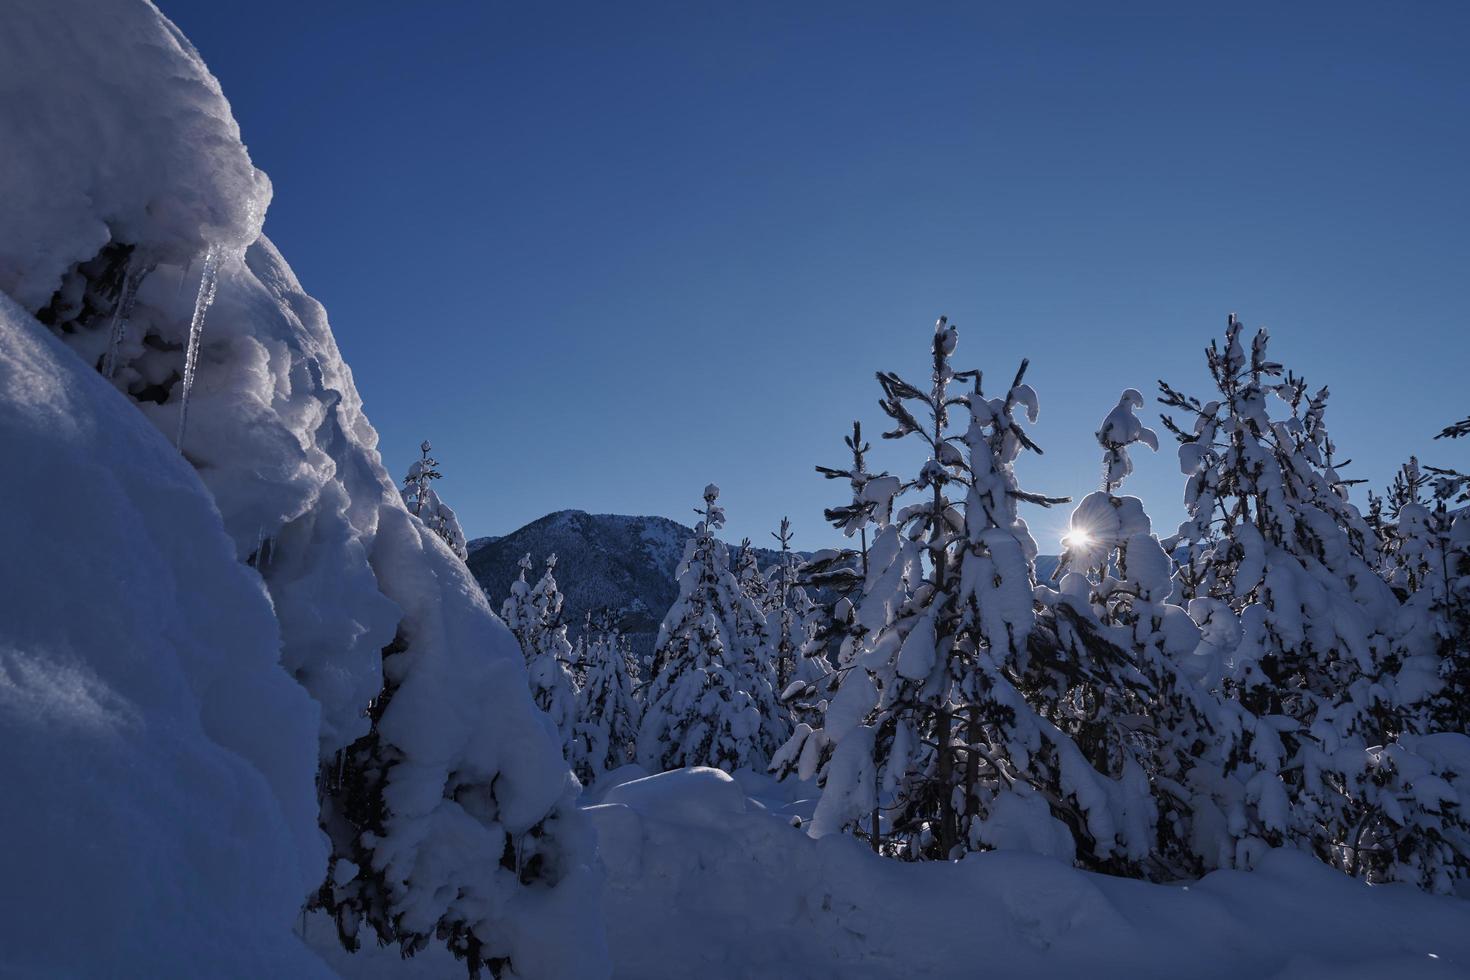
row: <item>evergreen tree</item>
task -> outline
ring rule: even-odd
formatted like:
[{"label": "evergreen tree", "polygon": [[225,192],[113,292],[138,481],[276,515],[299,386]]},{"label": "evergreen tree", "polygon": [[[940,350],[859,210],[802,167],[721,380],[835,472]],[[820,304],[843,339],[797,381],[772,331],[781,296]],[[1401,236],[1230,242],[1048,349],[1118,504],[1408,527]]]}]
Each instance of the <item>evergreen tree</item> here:
[{"label": "evergreen tree", "polygon": [[743,539],[736,551],[733,572],[743,594],[764,614],[770,610],[773,599],[765,576],[759,567],[758,556],[749,537]]},{"label": "evergreen tree", "polygon": [[732,771],[745,765],[762,765],[762,716],[745,686],[741,649],[731,631],[734,607],[745,601],[729,565],[728,549],[714,535],[726,520],[718,502],[719,488],[711,484],[704,490],[704,507],[695,510],[701,517],[689,542],[678,574],[679,594],[662,622],[655,648],[638,740],[638,761],[654,772],[699,764]]},{"label": "evergreen tree", "polygon": [[[1147,796],[1146,775],[1136,766],[1101,773],[1054,721],[1069,668],[1085,645],[1090,659],[1124,656],[1064,605],[1037,613],[1032,568],[1036,547],[1015,509],[1020,500],[1048,506],[1063,501],[1021,490],[1012,467],[1021,450],[1036,448],[1015,417],[1018,408],[1035,421],[1036,393],[1024,383],[1025,363],[1003,397],[987,398],[978,372],[955,372],[950,364],[958,333],[942,318],[935,331],[930,387],[926,392],[889,373],[878,375],[885,394],[881,406],[897,425],[886,437],[922,439],[930,458],[902,491],[916,494],[872,544],[859,618],[867,631],[857,658],[864,672],[849,671],[825,715],[826,736],[835,744],[813,825],[814,835],[862,826],[871,837],[871,813],[880,803],[889,817],[882,848],[911,858],[941,858],[984,847],[1019,847],[1072,857],[1081,843],[1088,865],[1146,857],[1149,842],[1129,804]],[[950,413],[956,407],[966,409],[970,425],[960,433],[951,428]],[[971,381],[971,392],[954,394],[955,381]]]},{"label": "evergreen tree", "polygon": [[[1208,674],[1241,710],[1234,728],[1223,728],[1226,776],[1218,797],[1235,845],[1220,861],[1249,867],[1266,845],[1295,844],[1352,873],[1423,875],[1423,866],[1444,864],[1445,852],[1420,817],[1439,823],[1455,808],[1417,801],[1394,783],[1435,767],[1419,755],[1410,729],[1425,691],[1423,672],[1395,641],[1398,599],[1373,569],[1378,551],[1371,524],[1350,504],[1324,419],[1327,388],[1308,397],[1306,383],[1267,358],[1267,332],[1257,332],[1247,353],[1239,320],[1229,318],[1224,345],[1211,344],[1206,357],[1221,398],[1201,403],[1161,383],[1162,402],[1194,417],[1188,429],[1164,418],[1180,442],[1181,467],[1190,477],[1185,500],[1190,515],[1176,540],[1188,550],[1178,577],[1194,618],[1214,634],[1219,662]],[[1267,397],[1274,395],[1290,410],[1285,419],[1271,419]]]},{"label": "evergreen tree", "polygon": [[1135,800],[1131,810],[1148,816],[1153,838],[1146,873],[1166,880],[1200,872],[1204,864],[1198,852],[1214,850],[1207,831],[1220,822],[1210,799],[1217,759],[1204,757],[1213,740],[1214,699],[1191,683],[1186,665],[1194,656],[1202,634],[1183,608],[1171,603],[1173,563],[1160,544],[1139,498],[1115,493],[1133,469],[1128,447],[1140,443],[1157,452],[1158,436],[1140,423],[1134,412],[1145,404],[1140,391],[1127,389],[1095,435],[1104,452],[1102,489],[1083,498],[1073,512],[1058,568],[1060,599],[1090,617],[1108,639],[1130,656],[1087,663],[1061,701],[1065,708],[1055,720],[1101,768],[1118,765],[1106,761],[1110,753],[1125,757],[1148,774],[1152,803]]},{"label": "evergreen tree", "polygon": [[430,454],[432,447],[426,439],[421,445],[421,459],[411,465],[400,493],[408,509],[445,542],[453,553],[463,561],[468,557],[466,538],[454,511],[441,501],[431,482],[443,477],[437,462]]},{"label": "evergreen tree", "polygon": [[825,520],[850,539],[857,535],[859,547],[818,551],[801,569],[805,583],[834,597],[818,616],[815,637],[820,647],[844,670],[852,663],[866,630],[855,614],[869,570],[869,539],[891,524],[893,501],[902,489],[899,479],[884,472],[873,474],[866,470],[866,457],[872,446],[862,438],[861,424],[854,420],[852,435],[843,438],[853,458],[847,468],[817,466],[816,470],[827,478],[848,480],[851,492],[849,502],[824,510]]},{"label": "evergreen tree", "polygon": [[[774,629],[776,686],[784,702],[806,685],[815,684],[831,673],[817,636],[816,607],[801,580],[801,562],[791,548],[792,533],[789,518],[783,517],[778,531],[772,532],[780,547],[779,558],[767,575],[770,614],[775,617]],[[802,685],[795,690],[790,690],[793,684]]]},{"label": "evergreen tree", "polygon": [[[1394,628],[1398,695],[1406,710],[1391,717],[1401,731],[1385,733],[1381,744],[1369,746],[1361,756],[1343,751],[1335,759],[1329,775],[1342,787],[1342,822],[1347,828],[1338,848],[1338,861],[1349,873],[1377,881],[1406,881],[1436,893],[1460,890],[1470,873],[1470,739],[1466,738],[1470,667],[1467,663],[1467,607],[1470,601],[1470,523],[1450,508],[1470,497],[1470,477],[1452,470],[1421,466],[1413,457],[1397,474],[1386,498],[1372,498],[1371,520],[1381,539],[1381,571],[1402,602]],[[1457,437],[1457,426],[1450,426],[1439,437]]]},{"label": "evergreen tree", "polygon": [[791,734],[786,715],[779,702],[776,641],[770,620],[775,598],[759,566],[755,550],[748,538],[743,540],[737,552],[733,575],[737,588],[726,606],[728,629],[726,634],[741,688],[748,693],[761,717],[761,726],[756,752],[762,761],[769,759]]},{"label": "evergreen tree", "polygon": [[571,759],[577,718],[577,694],[571,670],[574,653],[562,614],[563,598],[554,576],[556,555],[547,558],[545,573],[530,593],[531,623],[523,650],[527,658],[527,673],[534,701],[551,719],[561,736],[565,755]]},{"label": "evergreen tree", "polygon": [[1446,487],[1412,457],[1397,473],[1386,497],[1371,497],[1370,519],[1380,543],[1380,572],[1402,602],[1393,631],[1398,659],[1408,668],[1418,667],[1418,682],[1427,695],[1409,699],[1420,711],[1405,720],[1404,728],[1413,731],[1464,730],[1466,686],[1456,620],[1461,617],[1465,596],[1455,573],[1458,564],[1454,536],[1454,517],[1441,490]]},{"label": "evergreen tree", "polygon": [[[856,613],[868,572],[869,530],[881,533],[891,520],[893,500],[902,488],[899,480],[885,473],[873,474],[866,469],[866,455],[872,448],[862,437],[861,424],[854,420],[852,434],[843,439],[852,457],[847,468],[816,466],[817,471],[829,479],[847,479],[851,493],[849,502],[824,510],[826,520],[849,539],[857,536],[860,547],[818,551],[800,570],[799,579],[832,597],[824,607],[814,608],[809,642],[812,653],[805,660],[806,669],[781,692],[794,720],[793,734],[772,759],[771,771],[783,778],[792,774],[803,781],[816,777],[824,783],[835,738],[846,735],[867,717],[871,682],[856,658],[868,629]],[[868,818],[857,832],[866,836],[876,852],[881,838],[880,815],[875,796],[868,804]],[[851,684],[841,705],[854,707],[829,713],[830,703],[845,684]],[[861,741],[865,730],[854,737]]]},{"label": "evergreen tree", "polygon": [[603,774],[634,761],[642,708],[634,697],[635,680],[631,672],[626,645],[612,624],[611,616],[604,610],[601,615],[591,618],[581,640],[584,648],[584,680],[577,694],[577,739],[575,745],[575,769],[584,782],[589,784]]},{"label": "evergreen tree", "polygon": [[[1440,563],[1438,588],[1444,597],[1445,612],[1439,671],[1443,684],[1436,700],[1434,722],[1439,730],[1470,734],[1470,506],[1470,475],[1450,468],[1425,467],[1434,478],[1432,486],[1433,515],[1428,523],[1430,531],[1438,538]],[[1435,439],[1456,439],[1470,435],[1470,418],[1445,428]]]},{"label": "evergreen tree", "polygon": [[537,611],[532,602],[531,586],[527,577],[533,566],[531,555],[527,552],[518,563],[518,579],[511,585],[508,597],[502,605],[501,616],[520,644],[524,655],[529,658],[531,632],[537,621]]},{"label": "evergreen tree", "polygon": [[[585,887],[595,844],[576,822],[575,785],[519,683],[510,637],[474,603],[457,603],[455,590],[422,587],[422,568],[452,581],[451,561],[411,516],[383,508],[375,570],[404,615],[394,639],[382,652],[382,692],[366,707],[370,730],[323,764],[319,779],[322,828],[331,843],[330,875],[309,903],[333,916],[343,947],[355,951],[370,934],[380,944],[396,943],[407,957],[437,940],[465,962],[470,977],[519,975],[511,950],[521,943],[496,926],[506,902],[521,892],[543,901],[547,887]],[[445,684],[464,686],[481,702],[482,713],[443,709],[465,704],[447,694]],[[474,583],[460,565],[460,582],[469,589]]]}]

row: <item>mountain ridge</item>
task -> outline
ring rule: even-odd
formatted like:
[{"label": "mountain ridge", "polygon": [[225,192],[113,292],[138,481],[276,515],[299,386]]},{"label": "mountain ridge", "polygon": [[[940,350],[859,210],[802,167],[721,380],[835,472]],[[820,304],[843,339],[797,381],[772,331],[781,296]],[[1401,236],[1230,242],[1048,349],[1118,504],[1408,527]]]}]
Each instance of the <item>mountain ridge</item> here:
[{"label": "mountain ridge", "polygon": [[[557,554],[556,578],[565,598],[564,618],[573,639],[580,634],[586,614],[604,608],[612,610],[619,629],[628,637],[635,652],[641,656],[652,652],[661,620],[677,596],[676,574],[687,540],[695,533],[692,527],[662,516],[594,514],[578,509],[561,509],[547,514],[507,534],[481,537],[469,541],[467,565],[497,612],[518,575],[521,556],[531,554],[533,567],[528,579],[533,583],[542,576],[548,555]],[[769,568],[779,555],[777,550],[752,545],[761,569]],[[1036,573],[1045,580],[1056,566],[1056,556],[1038,556]],[[733,553],[740,546],[726,542]],[[799,557],[809,557],[810,552],[795,552]]]},{"label": "mountain ridge", "polygon": [[[692,527],[662,516],[592,514],[575,508],[549,513],[505,535],[476,538],[469,543],[468,566],[495,609],[499,610],[519,572],[519,561],[524,554],[532,555],[531,582],[541,577],[547,556],[557,554],[556,578],[565,598],[564,617],[572,637],[579,635],[586,614],[604,607],[613,611],[618,628],[629,638],[635,651],[641,655],[651,652],[661,620],[677,596],[676,574],[687,540],[695,534]],[[767,568],[780,555],[778,551],[753,545],[760,567]],[[733,552],[740,546],[727,543]]]}]

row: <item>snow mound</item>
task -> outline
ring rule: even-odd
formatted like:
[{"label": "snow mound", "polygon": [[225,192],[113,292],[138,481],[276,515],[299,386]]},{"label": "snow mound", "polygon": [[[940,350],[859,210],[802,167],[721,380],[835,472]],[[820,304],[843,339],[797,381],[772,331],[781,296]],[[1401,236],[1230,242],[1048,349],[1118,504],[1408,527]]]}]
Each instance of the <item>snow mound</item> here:
[{"label": "snow mound", "polygon": [[289,932],[303,895],[322,874],[327,852],[316,823],[315,772],[318,708],[278,667],[279,632],[260,579],[239,563],[201,481],[156,429],[19,307],[0,294],[0,443],[16,473],[33,474],[0,509],[0,535],[12,559],[0,564],[0,593],[7,597],[0,637],[0,777],[6,802],[0,809],[7,901],[0,928],[6,975],[83,976],[119,969],[136,976],[316,976],[328,973]]},{"label": "snow mound", "polygon": [[697,766],[666,772],[614,786],[602,796],[603,804],[622,804],[641,814],[662,820],[699,826],[725,826],[733,814],[743,814],[747,808],[747,798],[733,778],[722,770],[706,767]]}]

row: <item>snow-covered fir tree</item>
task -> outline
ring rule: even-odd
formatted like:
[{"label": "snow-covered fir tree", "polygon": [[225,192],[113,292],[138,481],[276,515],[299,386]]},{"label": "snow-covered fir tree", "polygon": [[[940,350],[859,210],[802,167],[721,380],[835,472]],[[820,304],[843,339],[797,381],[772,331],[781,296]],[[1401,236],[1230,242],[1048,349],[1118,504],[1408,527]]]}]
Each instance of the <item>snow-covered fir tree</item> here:
[{"label": "snow-covered fir tree", "polygon": [[[883,849],[904,857],[941,858],[972,849],[1019,846],[1107,867],[1109,861],[1140,861],[1147,853],[1147,777],[1136,765],[1100,771],[1052,720],[1067,689],[1068,665],[1085,645],[1089,658],[1125,658],[1084,619],[1059,606],[1038,617],[1032,570],[1036,547],[1015,507],[1021,500],[1048,506],[1062,501],[1021,490],[1012,465],[1022,449],[1036,449],[1015,415],[1020,408],[1034,422],[1038,403],[1021,370],[1001,398],[985,396],[978,371],[956,372],[949,363],[958,339],[955,329],[941,318],[934,334],[930,383],[927,392],[890,373],[880,374],[884,411],[897,423],[889,438],[915,437],[927,444],[929,459],[903,490],[914,498],[872,544],[860,616],[868,631],[857,659],[864,672],[849,671],[825,715],[826,735],[835,743],[812,833],[869,826],[876,806],[888,816]],[[958,432],[949,419],[954,409],[965,408],[970,425]],[[966,381],[972,390],[957,394],[956,383]]]},{"label": "snow-covered fir tree", "polygon": [[817,618],[816,641],[840,667],[851,664],[866,630],[855,613],[868,573],[869,541],[891,522],[893,501],[902,488],[899,479],[884,472],[875,474],[868,472],[866,458],[872,447],[864,440],[860,422],[854,420],[851,434],[843,439],[852,457],[848,467],[817,466],[816,470],[828,479],[848,480],[851,495],[847,503],[824,509],[825,520],[849,539],[856,537],[858,546],[818,551],[802,566],[801,577],[808,584],[834,597]]},{"label": "snow-covered fir tree", "polygon": [[779,698],[777,637],[772,620],[775,600],[765,574],[760,570],[755,550],[748,538],[743,540],[737,551],[733,573],[737,589],[727,607],[728,639],[735,654],[732,661],[737,668],[742,689],[748,693],[761,717],[761,730],[757,748],[761,760],[768,760],[789,736],[790,730],[785,711],[781,708]]},{"label": "snow-covered fir tree", "polygon": [[625,642],[614,627],[611,615],[605,610],[591,617],[580,641],[582,682],[577,694],[577,719],[573,763],[579,777],[588,785],[603,774],[635,761],[641,706],[635,696],[635,680],[630,668],[630,656]]},{"label": "snow-covered fir tree", "polygon": [[[869,533],[879,534],[891,521],[893,500],[902,487],[900,481],[887,473],[868,473],[866,458],[872,447],[863,439],[860,421],[854,421],[851,434],[843,438],[852,459],[846,467],[815,467],[826,478],[848,480],[851,495],[847,502],[824,510],[825,520],[849,539],[856,538],[859,546],[818,551],[800,568],[800,579],[831,598],[814,612],[811,640],[814,656],[807,662],[817,676],[798,686],[794,680],[782,693],[795,721],[792,736],[772,760],[772,771],[780,776],[795,775],[804,781],[824,772],[834,743],[826,714],[830,699],[837,693],[844,677],[854,676],[854,690],[860,697],[868,681],[855,660],[868,630],[856,612],[868,574]],[[877,811],[875,806],[865,832],[876,851],[878,844]]]},{"label": "snow-covered fir tree", "polygon": [[[1445,595],[1445,635],[1441,641],[1441,660],[1439,672],[1443,682],[1435,702],[1434,721],[1437,729],[1470,734],[1470,472],[1430,465],[1427,469],[1434,478],[1432,486],[1434,533],[1441,534],[1448,523],[1448,536],[1442,542],[1439,590]],[[1447,426],[1435,439],[1457,439],[1470,435],[1470,418]]]},{"label": "snow-covered fir tree", "polygon": [[766,574],[769,620],[774,620],[771,626],[777,687],[784,702],[793,696],[792,685],[814,685],[831,672],[818,635],[818,610],[802,582],[801,560],[791,547],[792,536],[790,519],[783,517],[778,530],[772,533],[779,546],[778,559]]},{"label": "snow-covered fir tree", "polygon": [[1420,709],[1417,716],[1404,720],[1406,730],[1464,730],[1467,691],[1461,631],[1457,628],[1467,597],[1458,569],[1461,556],[1454,540],[1455,517],[1449,507],[1453,482],[1433,474],[1412,457],[1398,472],[1385,497],[1370,496],[1370,521],[1378,535],[1380,571],[1402,602],[1393,631],[1396,655],[1404,662],[1428,665],[1419,673],[1420,682],[1435,689],[1428,696],[1410,700]]},{"label": "snow-covered fir tree", "polygon": [[1209,794],[1194,784],[1214,785],[1213,758],[1206,755],[1213,743],[1214,698],[1194,683],[1189,667],[1202,635],[1184,608],[1169,602],[1173,589],[1171,560],[1155,536],[1141,499],[1116,493],[1133,468],[1129,447],[1140,443],[1157,452],[1158,436],[1135,417],[1145,400],[1137,389],[1126,389],[1095,435],[1104,452],[1102,488],[1084,497],[1072,513],[1057,572],[1059,600],[1093,619],[1106,638],[1130,654],[1126,659],[1081,660],[1055,720],[1101,768],[1119,767],[1108,755],[1124,756],[1148,775],[1152,802],[1135,801],[1132,810],[1148,816],[1152,839],[1146,873],[1169,880],[1201,871],[1201,839],[1214,824],[1207,818],[1196,823],[1196,810],[1210,807]]},{"label": "snow-covered fir tree", "polygon": [[[1181,468],[1189,477],[1185,500],[1189,516],[1174,542],[1185,552],[1177,580],[1217,662],[1205,673],[1241,710],[1233,727],[1221,728],[1228,777],[1215,798],[1229,830],[1215,859],[1221,865],[1251,866],[1266,847],[1293,843],[1350,872],[1438,887],[1464,871],[1457,849],[1436,826],[1460,823],[1458,804],[1447,801],[1443,744],[1409,734],[1427,688],[1422,654],[1395,643],[1399,600],[1373,567],[1377,552],[1372,526],[1349,501],[1324,419],[1328,389],[1308,395],[1306,383],[1268,358],[1268,335],[1261,329],[1246,346],[1240,321],[1231,315],[1223,345],[1211,344],[1206,357],[1220,397],[1204,403],[1161,383],[1162,402],[1191,416],[1186,426],[1164,417],[1180,443]],[[1269,396],[1287,406],[1286,418],[1271,418]]]},{"label": "snow-covered fir tree", "polygon": [[749,537],[743,539],[735,551],[733,570],[736,580],[745,596],[763,613],[769,610],[773,599],[765,576],[759,566],[758,555]]},{"label": "snow-covered fir tree", "polygon": [[551,719],[561,736],[565,754],[571,758],[577,715],[577,694],[572,672],[574,652],[562,614],[564,599],[554,576],[557,557],[551,554],[547,559],[545,572],[530,594],[532,619],[523,651],[527,659],[527,674],[534,701]]},{"label": "snow-covered fir tree", "polygon": [[531,583],[527,579],[533,568],[532,557],[528,552],[519,560],[517,580],[511,585],[508,596],[502,605],[501,616],[520,644],[524,655],[529,648],[532,631],[538,621],[538,612],[532,601]]},{"label": "snow-covered fir tree", "polygon": [[441,478],[438,461],[431,456],[431,444],[426,439],[421,445],[421,458],[411,465],[400,492],[409,510],[442,539],[454,554],[462,560],[468,557],[466,538],[455,513],[438,495],[431,482]]},{"label": "snow-covered fir tree", "polygon": [[714,536],[726,519],[718,501],[719,487],[707,485],[699,519],[678,572],[679,594],[660,626],[646,692],[638,742],[638,762],[655,771],[698,765],[726,769],[764,765],[768,756],[763,748],[762,717],[747,687],[742,640],[733,634],[734,610],[742,604],[748,605],[729,566],[728,548]]},{"label": "snow-covered fir tree", "polygon": [[[1400,733],[1359,757],[1344,754],[1332,775],[1349,789],[1353,804],[1345,816],[1353,821],[1338,856],[1346,871],[1371,880],[1405,880],[1435,892],[1462,890],[1470,872],[1470,738],[1466,739],[1470,677],[1470,611],[1470,524],[1460,506],[1470,500],[1470,477],[1451,469],[1424,467],[1413,457],[1399,471],[1385,497],[1371,497],[1370,522],[1380,535],[1381,572],[1402,602],[1392,631],[1399,700],[1405,708],[1391,718]],[[1436,438],[1454,438],[1463,433],[1451,425]]]},{"label": "snow-covered fir tree", "polygon": [[544,574],[533,586],[527,579],[534,565],[529,553],[519,560],[518,575],[502,605],[501,615],[519,643],[527,668],[527,678],[535,703],[551,717],[562,739],[563,751],[571,759],[577,708],[575,673],[577,657],[575,649],[568,638],[563,612],[564,599],[555,578],[556,555],[548,556]]}]

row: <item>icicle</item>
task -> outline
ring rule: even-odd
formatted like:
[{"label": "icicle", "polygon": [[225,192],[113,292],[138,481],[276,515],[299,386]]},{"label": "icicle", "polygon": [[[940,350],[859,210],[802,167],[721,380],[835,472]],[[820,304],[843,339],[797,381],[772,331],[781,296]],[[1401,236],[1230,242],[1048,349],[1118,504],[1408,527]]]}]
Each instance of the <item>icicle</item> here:
[{"label": "icicle", "polygon": [[191,320],[184,375],[181,383],[180,414],[176,445],[181,451],[186,429],[189,399],[195,378],[201,335],[205,316],[214,298],[222,250],[219,244],[211,244],[206,251],[199,288]]},{"label": "icicle", "polygon": [[103,369],[104,376],[110,380],[115,376],[120,349],[123,338],[141,282],[152,269],[152,265],[138,265],[135,257],[129,261],[111,322],[109,346],[104,360]]}]

